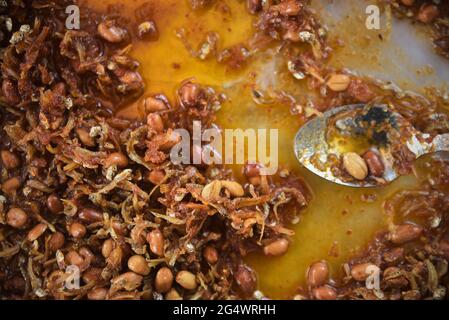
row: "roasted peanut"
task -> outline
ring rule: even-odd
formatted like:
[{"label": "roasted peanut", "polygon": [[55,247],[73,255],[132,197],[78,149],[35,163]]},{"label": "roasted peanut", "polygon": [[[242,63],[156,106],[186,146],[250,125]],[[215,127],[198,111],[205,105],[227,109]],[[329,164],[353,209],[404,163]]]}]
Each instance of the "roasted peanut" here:
[{"label": "roasted peanut", "polygon": [[19,208],[11,208],[8,212],[6,218],[7,224],[15,228],[21,228],[25,226],[27,222],[28,218],[28,216],[25,211]]},{"label": "roasted peanut", "polygon": [[153,230],[147,234],[147,242],[149,243],[150,251],[159,256],[163,256],[164,254],[164,239],[163,235],[161,231],[157,229]]},{"label": "roasted peanut", "polygon": [[66,262],[70,265],[74,265],[79,267],[84,263],[84,259],[77,251],[71,250],[65,256]]},{"label": "roasted peanut", "polygon": [[364,180],[368,175],[368,168],[366,162],[357,154],[352,152],[348,152],[343,155],[343,165],[345,170],[353,177],[358,180]]},{"label": "roasted peanut", "polygon": [[182,298],[176,290],[177,289],[172,288],[167,292],[166,297],[165,295],[166,300],[182,300]]},{"label": "roasted peanut", "polygon": [[244,265],[239,265],[239,266],[234,276],[237,284],[245,296],[249,296],[252,295],[256,287],[256,278],[254,272],[248,267]]},{"label": "roasted peanut", "polygon": [[53,194],[47,198],[47,207],[50,211],[51,213],[56,214],[61,213],[64,211],[64,207],[63,203],[59,197]]},{"label": "roasted peanut", "polygon": [[311,265],[307,273],[307,284],[311,287],[317,287],[322,286],[327,282],[329,275],[329,268],[327,263],[323,261],[320,261],[315,263]]},{"label": "roasted peanut", "polygon": [[110,255],[112,251],[116,246],[114,240],[110,239],[108,239],[104,241],[102,247],[102,254],[104,258],[108,258]]},{"label": "roasted peanut", "polygon": [[117,267],[121,265],[124,255],[124,250],[119,246],[117,246],[113,248],[110,253],[106,260],[106,261],[110,266]]},{"label": "roasted peanut", "polygon": [[91,250],[87,247],[82,247],[79,249],[79,253],[85,258],[87,258],[91,260],[93,257],[94,259],[94,255]]},{"label": "roasted peanut", "polygon": [[437,6],[433,4],[423,4],[420,9],[417,15],[417,20],[425,24],[433,22],[437,17],[439,15],[439,11]]},{"label": "roasted peanut", "polygon": [[17,190],[20,186],[20,179],[17,177],[12,177],[4,182],[2,185],[2,191],[7,194],[10,195],[11,195],[15,194]]},{"label": "roasted peanut", "polygon": [[122,236],[126,235],[127,231],[126,225],[118,221],[115,221],[115,219],[112,223],[112,227],[117,234]]},{"label": "roasted peanut", "polygon": [[1,159],[3,164],[6,169],[13,169],[17,168],[20,164],[20,160],[16,154],[7,150],[3,150],[0,152],[1,156]]},{"label": "roasted peanut", "polygon": [[313,289],[312,292],[313,297],[318,300],[335,300],[337,297],[337,292],[332,287],[328,286],[322,286]]},{"label": "roasted peanut", "polygon": [[97,282],[101,280],[102,279],[101,274],[103,270],[104,269],[99,268],[91,267],[83,273],[82,277],[83,281],[87,284],[93,282]]},{"label": "roasted peanut", "polygon": [[79,239],[83,238],[86,234],[87,230],[85,226],[82,224],[78,222],[75,222],[70,225],[69,230],[71,236],[77,239]]},{"label": "roasted peanut", "polygon": [[181,102],[184,107],[194,107],[196,104],[198,100],[200,93],[201,90],[198,84],[190,83],[190,82],[185,84],[181,87],[179,91],[180,97]]},{"label": "roasted peanut", "polygon": [[279,239],[265,246],[263,250],[265,255],[270,256],[280,256],[286,253],[288,249],[289,243],[286,239]]},{"label": "roasted peanut", "polygon": [[398,244],[402,244],[411,241],[416,240],[420,236],[423,231],[423,228],[417,225],[409,223],[404,223],[406,224],[399,225],[389,234],[389,238],[393,243]]},{"label": "roasted peanut", "polygon": [[87,295],[88,299],[91,300],[105,300],[107,296],[108,291],[106,288],[102,288],[98,287],[100,288],[95,288],[90,291]]},{"label": "roasted peanut", "polygon": [[332,74],[326,83],[329,88],[333,91],[338,92],[344,91],[348,88],[351,81],[350,77],[346,75],[342,74]]},{"label": "roasted peanut", "polygon": [[96,145],[95,141],[86,130],[81,128],[78,128],[75,130],[82,144],[88,147],[93,147]]},{"label": "roasted peanut", "polygon": [[98,222],[103,221],[103,214],[101,211],[94,208],[90,208],[86,207],[86,208],[81,209],[78,215],[79,218],[83,221],[90,223]]},{"label": "roasted peanut", "polygon": [[176,282],[180,285],[185,289],[189,290],[193,290],[197,288],[196,276],[192,273],[184,270],[179,272],[176,276]]},{"label": "roasted peanut", "polygon": [[244,173],[247,178],[259,177],[260,175],[260,166],[257,164],[246,164],[244,167]]},{"label": "roasted peanut", "polygon": [[211,264],[215,264],[218,260],[218,254],[217,250],[213,247],[209,245],[205,247],[203,251],[203,255],[207,262]]},{"label": "roasted peanut", "polygon": [[376,268],[377,268],[377,266],[371,263],[364,263],[353,266],[351,269],[351,275],[354,280],[359,281],[364,281],[371,275],[372,271],[370,271],[371,269]]},{"label": "roasted peanut", "polygon": [[143,100],[143,104],[145,112],[152,113],[165,110],[167,109],[167,105],[160,99],[153,97],[147,97]]},{"label": "roasted peanut", "polygon": [[160,133],[164,131],[164,124],[162,118],[159,114],[155,113],[149,113],[147,117],[147,124],[150,129],[156,132]]},{"label": "roasted peanut", "polygon": [[31,242],[39,238],[46,230],[48,226],[46,225],[48,224],[40,223],[35,226],[29,231],[27,236],[27,240]]},{"label": "roasted peanut", "polygon": [[111,154],[104,160],[104,164],[105,168],[108,168],[112,166],[113,165],[115,165],[120,168],[126,168],[128,165],[128,159],[124,154],[119,152],[116,152]]},{"label": "roasted peanut", "polygon": [[163,268],[159,269],[156,275],[155,280],[155,285],[156,291],[160,293],[164,293],[168,292],[171,288],[173,283],[173,279],[174,279],[172,271],[169,268],[165,267],[161,267]]},{"label": "roasted peanut", "polygon": [[371,150],[369,150],[363,155],[363,159],[364,159],[368,167],[370,173],[374,176],[378,177],[382,177],[383,176],[385,171],[385,167],[379,155],[375,152]]},{"label": "roasted peanut", "polygon": [[147,262],[143,256],[137,255],[133,255],[135,256],[130,257],[128,261],[128,268],[132,271],[138,274],[145,276],[149,274],[150,272],[150,268]]},{"label": "roasted peanut", "polygon": [[65,242],[65,238],[63,234],[60,232],[55,232],[55,233],[51,235],[48,243],[49,249],[53,252],[55,252],[61,248],[62,248]]},{"label": "roasted peanut", "polygon": [[148,177],[151,183],[158,185],[162,183],[165,177],[165,173],[161,170],[159,170],[155,169],[150,172]]}]

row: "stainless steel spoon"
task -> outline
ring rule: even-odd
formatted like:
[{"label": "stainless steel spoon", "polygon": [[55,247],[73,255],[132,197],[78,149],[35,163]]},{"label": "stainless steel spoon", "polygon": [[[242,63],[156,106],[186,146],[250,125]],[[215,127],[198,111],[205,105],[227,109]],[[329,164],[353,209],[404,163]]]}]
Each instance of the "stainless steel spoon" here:
[{"label": "stainless steel spoon", "polygon": [[[401,115],[388,109],[388,107],[380,105],[368,106],[364,104],[357,104],[355,105],[348,105],[332,109],[306,123],[297,133],[294,142],[294,148],[297,159],[309,170],[317,175],[337,184],[354,187],[375,187],[380,185],[374,182],[358,181],[354,181],[346,182],[333,175],[329,168],[323,171],[314,166],[310,160],[313,155],[318,156],[321,162],[325,162],[330,153],[340,156],[338,150],[331,149],[326,140],[327,125],[330,118],[335,115],[342,112],[353,110],[357,108],[380,108],[389,114],[391,121],[399,120],[405,121]],[[418,158],[426,154],[441,151],[449,151],[449,134],[438,135],[429,143],[422,143],[420,138],[429,138],[429,135],[421,133],[410,125],[410,130],[413,134],[406,144],[407,148]],[[384,162],[386,169],[383,178],[387,184],[400,177],[391,164]]]}]

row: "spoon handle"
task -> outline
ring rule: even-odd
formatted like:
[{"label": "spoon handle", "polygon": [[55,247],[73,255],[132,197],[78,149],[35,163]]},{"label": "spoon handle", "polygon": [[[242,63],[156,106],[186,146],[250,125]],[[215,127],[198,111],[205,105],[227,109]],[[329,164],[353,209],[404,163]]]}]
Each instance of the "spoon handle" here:
[{"label": "spoon handle", "polygon": [[449,132],[448,134],[444,134],[438,135],[433,139],[433,148],[432,152],[445,151],[449,151]]}]

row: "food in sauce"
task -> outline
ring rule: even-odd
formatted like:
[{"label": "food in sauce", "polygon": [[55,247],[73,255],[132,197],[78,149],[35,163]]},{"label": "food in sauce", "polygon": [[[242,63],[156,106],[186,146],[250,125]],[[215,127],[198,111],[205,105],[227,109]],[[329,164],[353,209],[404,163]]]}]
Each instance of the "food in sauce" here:
[{"label": "food in sauce", "polygon": [[[143,97],[144,120],[131,120],[118,117],[114,112],[141,97],[146,86],[138,62],[129,56],[134,36],[156,45],[160,28],[140,11],[135,14],[140,20],[132,23],[116,15],[86,10],[81,30],[65,30],[64,25],[66,0],[56,4],[43,0],[26,3],[26,10],[13,3],[1,9],[2,19],[11,19],[13,28],[1,29],[1,53],[2,89],[0,98],[1,158],[0,231],[0,282],[2,298],[65,299],[248,299],[257,297],[257,274],[244,260],[250,252],[259,252],[274,260],[289,253],[293,222],[313,200],[313,192],[302,177],[283,171],[272,177],[262,175],[257,164],[245,164],[242,181],[227,167],[176,165],[169,160],[169,151],[179,140],[175,128],[191,129],[191,123],[196,119],[206,128],[213,126],[217,110],[227,99],[217,89],[190,79],[181,82],[173,100],[168,92]],[[296,299],[441,299],[447,297],[447,267],[449,243],[447,229],[449,160],[435,156],[429,162],[431,175],[419,190],[402,190],[385,202],[383,209],[391,219],[388,232],[380,233],[367,250],[344,265],[346,275],[341,279],[332,279],[327,261],[316,261],[307,272],[307,290],[298,289]],[[202,60],[210,56],[231,70],[244,68],[255,50],[281,44],[286,66],[292,77],[320,93],[313,104],[298,114],[306,121],[331,107],[376,99],[394,103],[396,110],[419,129],[432,134],[448,132],[447,103],[437,97],[431,105],[415,97],[397,95],[373,81],[337,70],[326,64],[332,50],[326,36],[326,30],[304,1],[286,0],[269,3],[247,0],[247,13],[257,16],[256,31],[250,48],[242,44],[219,50],[216,35],[210,33],[200,50],[192,50],[187,36],[178,30],[177,35],[191,55]],[[380,177],[384,168],[376,149],[347,156],[345,169],[353,178]],[[65,271],[69,265],[77,266],[82,274],[81,288],[73,291],[64,287]],[[424,23],[432,23],[442,11],[425,3],[415,18]],[[367,289],[365,283],[368,273],[377,268],[382,275],[380,289]],[[191,1],[192,10],[208,10],[216,1]],[[263,104],[264,93],[254,90],[256,100]],[[443,35],[435,41],[444,50]],[[288,100],[286,96],[278,94],[274,99]]]}]

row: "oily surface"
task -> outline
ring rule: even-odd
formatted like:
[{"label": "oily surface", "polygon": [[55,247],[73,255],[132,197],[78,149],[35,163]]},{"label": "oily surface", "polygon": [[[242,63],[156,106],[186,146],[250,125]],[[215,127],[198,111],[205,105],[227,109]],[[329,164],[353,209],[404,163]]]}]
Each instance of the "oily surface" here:
[{"label": "oily surface", "polygon": [[[218,122],[223,128],[278,128],[280,132],[280,162],[289,169],[299,173],[304,176],[314,192],[314,200],[301,217],[301,221],[294,229],[293,245],[285,256],[276,258],[267,258],[260,255],[252,255],[247,259],[257,270],[260,289],[269,296],[275,298],[287,298],[300,286],[304,285],[306,268],[313,262],[323,259],[329,260],[333,275],[341,274],[340,264],[366,245],[376,232],[385,228],[386,222],[380,206],[387,196],[404,187],[411,188],[419,182],[413,176],[403,177],[390,186],[382,189],[357,190],[336,186],[318,178],[300,168],[293,155],[292,140],[301,123],[299,117],[291,115],[288,105],[258,105],[252,100],[250,88],[256,83],[286,88],[298,96],[306,94],[307,88],[300,82],[288,75],[282,62],[278,62],[273,51],[260,52],[242,72],[230,70],[212,60],[204,61],[191,57],[175,34],[177,29],[186,28],[189,40],[196,48],[205,37],[207,31],[218,31],[225,47],[247,40],[253,30],[254,18],[246,12],[244,3],[226,0],[231,12],[223,14],[217,7],[196,14],[188,10],[187,1],[153,1],[155,9],[154,17],[161,35],[159,41],[154,43],[134,43],[132,54],[141,64],[141,72],[146,82],[146,93],[151,94],[163,92],[170,96],[179,82],[187,78],[194,77],[200,81],[224,89],[230,99],[217,114]],[[387,61],[379,61],[379,54],[387,45],[379,39],[377,32],[360,33],[356,36],[351,30],[353,24],[363,24],[363,6],[356,6],[360,15],[352,15],[340,22],[335,18],[336,27],[331,34],[344,40],[345,45],[335,51],[331,63],[337,66],[345,66],[373,74],[416,88],[416,81],[439,82],[438,75],[416,77],[413,71],[400,72],[402,67]],[[140,111],[136,103],[119,111],[118,114],[128,117],[140,117]],[[132,15],[134,9],[140,5],[140,1],[129,1],[123,9],[125,14]],[[88,0],[89,5],[98,9],[103,9],[114,0],[109,0],[100,4]],[[315,4],[325,18],[333,15],[321,4]],[[390,40],[390,48],[400,56],[408,56]],[[367,195],[377,199],[369,202],[360,200]],[[415,80],[411,80],[410,72]]]}]

